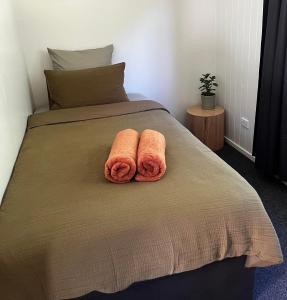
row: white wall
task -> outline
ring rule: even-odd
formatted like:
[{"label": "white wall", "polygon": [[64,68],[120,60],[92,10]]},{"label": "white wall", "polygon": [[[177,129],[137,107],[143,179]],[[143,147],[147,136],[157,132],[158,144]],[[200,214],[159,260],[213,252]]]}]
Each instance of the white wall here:
[{"label": "white wall", "polygon": [[[246,151],[252,153],[255,117],[256,111],[258,81],[260,58],[263,6],[263,0],[217,0],[218,4],[217,11],[217,54],[216,58],[217,62],[217,75],[220,86],[218,90],[218,100],[226,109],[226,135],[230,140],[238,145]],[[247,118],[251,124],[249,130],[241,126],[240,121],[241,117]]]},{"label": "white wall", "polygon": [[[131,93],[140,93],[167,106],[180,121],[184,120],[186,107],[200,102],[199,84],[198,79],[203,72],[213,72],[217,74],[220,85],[218,92],[218,102],[226,108],[226,134],[228,138],[250,153],[252,148],[260,51],[261,27],[263,0],[144,0],[140,1],[130,0],[38,0],[13,0],[15,5],[17,21],[32,89],[35,106],[38,107],[47,102],[47,94],[43,70],[50,67],[50,62],[46,51],[46,47],[65,49],[80,49],[97,47],[113,43],[115,47],[114,62],[127,61],[126,80],[126,90]],[[248,131],[239,125],[241,116],[250,120],[250,128]]]},{"label": "white wall", "polygon": [[38,0],[14,0],[18,25],[32,87],[34,102],[37,107],[47,102],[47,97],[43,69],[51,66],[46,51],[46,47],[65,49],[78,49],[98,47],[113,43],[115,47],[114,62],[127,61],[126,80],[126,88],[128,92],[141,93],[150,98],[155,99],[166,105],[182,121],[186,107],[199,100],[198,85],[198,77],[201,72],[215,69],[215,55],[214,51],[215,39],[215,18],[216,0],[145,0],[141,1],[129,0]]},{"label": "white wall", "polygon": [[21,51],[20,52],[10,1],[8,0],[1,0],[0,3],[0,87],[0,203],[8,181],[10,177],[12,170],[26,127],[27,115],[31,113],[31,106],[26,72]]}]

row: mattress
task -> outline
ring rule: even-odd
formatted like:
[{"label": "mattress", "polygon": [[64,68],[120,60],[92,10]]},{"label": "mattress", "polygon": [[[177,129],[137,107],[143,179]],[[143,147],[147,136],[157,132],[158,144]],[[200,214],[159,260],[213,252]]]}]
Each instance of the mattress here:
[{"label": "mattress", "polygon": [[[262,267],[282,263],[282,254],[276,233],[257,193],[242,177],[205,146],[177,121],[158,103],[146,100],[60,110],[36,114],[29,118],[27,131],[9,184],[0,211],[0,284],[1,296],[5,299],[63,299],[79,297],[93,291],[112,293],[123,290],[134,283],[197,269],[210,263],[232,257],[246,256],[246,267]],[[161,181],[153,183],[133,183],[122,185],[112,184],[104,179],[103,168],[116,132],[126,128],[133,128],[139,131],[149,128],[163,132],[167,141],[166,161],[168,169]]]}]

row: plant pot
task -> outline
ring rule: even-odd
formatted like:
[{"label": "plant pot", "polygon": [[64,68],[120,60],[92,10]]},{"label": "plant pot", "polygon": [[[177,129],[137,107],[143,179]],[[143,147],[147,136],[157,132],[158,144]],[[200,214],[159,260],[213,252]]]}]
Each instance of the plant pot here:
[{"label": "plant pot", "polygon": [[208,96],[204,95],[201,95],[202,104],[202,108],[208,110],[216,109],[215,108],[215,95]]}]

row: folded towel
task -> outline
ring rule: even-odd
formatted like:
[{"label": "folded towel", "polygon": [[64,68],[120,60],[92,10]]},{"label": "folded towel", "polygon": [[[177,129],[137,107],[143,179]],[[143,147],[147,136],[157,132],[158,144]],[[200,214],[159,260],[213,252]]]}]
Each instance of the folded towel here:
[{"label": "folded towel", "polygon": [[155,181],[160,180],[165,173],[166,169],[165,152],[166,144],[165,137],[159,132],[152,130],[147,129],[142,132],[140,139],[138,150],[138,158],[137,163],[138,173],[135,179],[138,181]]},{"label": "folded towel", "polygon": [[132,129],[127,129],[122,131],[118,132],[112,146],[108,159],[105,164],[105,177],[110,181],[114,183],[126,183],[130,181],[134,176],[136,172],[136,167],[137,149],[139,141],[139,133]]}]

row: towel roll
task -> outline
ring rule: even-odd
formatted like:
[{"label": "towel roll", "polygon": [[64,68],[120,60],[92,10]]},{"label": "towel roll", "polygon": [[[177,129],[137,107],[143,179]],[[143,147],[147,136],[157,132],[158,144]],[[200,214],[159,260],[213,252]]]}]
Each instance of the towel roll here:
[{"label": "towel roll", "polygon": [[165,138],[160,132],[148,129],[147,129],[142,132],[138,148],[138,153],[137,166],[138,172],[135,179],[138,181],[148,182],[157,181],[165,174],[166,170],[166,166],[165,153],[166,143]]},{"label": "towel roll", "polygon": [[104,172],[106,179],[114,183],[128,183],[134,176],[136,172],[136,168],[137,150],[140,136],[138,132],[132,129],[127,129],[122,131],[118,132],[113,143],[108,159],[105,164],[105,170]]}]

